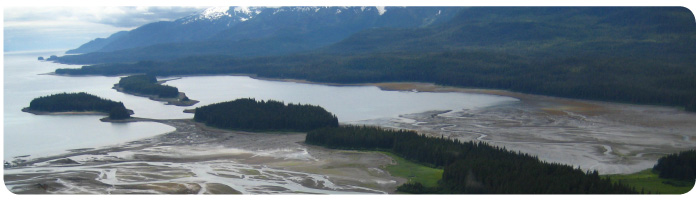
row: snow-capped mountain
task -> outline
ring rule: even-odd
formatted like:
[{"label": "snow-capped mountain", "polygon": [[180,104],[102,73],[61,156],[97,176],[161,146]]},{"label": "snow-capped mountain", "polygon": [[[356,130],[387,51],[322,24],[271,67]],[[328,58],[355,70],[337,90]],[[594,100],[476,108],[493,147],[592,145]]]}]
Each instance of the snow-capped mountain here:
[{"label": "snow-capped mountain", "polygon": [[147,24],[125,33],[117,34],[105,39],[97,39],[67,53],[109,52],[134,48],[141,48],[159,44],[188,43],[203,41],[226,41],[259,40],[271,37],[273,41],[282,38],[310,43],[313,47],[339,41],[352,34],[366,29],[387,27],[400,28],[426,26],[448,20],[461,8],[451,7],[211,7],[200,12],[172,21],[164,21]]},{"label": "snow-capped mountain", "polygon": [[[258,8],[254,7],[211,7],[199,13],[184,17],[179,19],[175,21],[176,23],[185,24],[200,22],[204,21],[206,22],[221,21],[221,20],[234,23],[237,22],[243,22],[255,17],[255,16],[261,12]],[[230,27],[230,23],[226,25]]]}]

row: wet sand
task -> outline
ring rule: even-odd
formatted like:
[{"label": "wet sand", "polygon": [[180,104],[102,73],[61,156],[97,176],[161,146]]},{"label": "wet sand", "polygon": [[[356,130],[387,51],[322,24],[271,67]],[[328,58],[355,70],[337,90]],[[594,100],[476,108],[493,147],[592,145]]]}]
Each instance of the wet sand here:
[{"label": "wet sand", "polygon": [[141,121],[155,121],[176,127],[176,131],[159,136],[105,148],[76,150],[72,153],[56,156],[36,159],[18,164],[13,168],[5,169],[5,184],[11,192],[21,194],[132,194],[225,194],[318,193],[322,194],[377,193],[391,193],[405,179],[393,177],[380,168],[392,163],[392,159],[380,153],[333,150],[303,144],[305,133],[253,133],[224,130],[207,127],[189,120],[155,120],[141,119]]},{"label": "wet sand", "polygon": [[380,83],[373,84],[385,90],[401,90],[435,92],[452,92],[479,93],[508,96],[522,100],[512,104],[471,110],[455,111],[431,111],[422,113],[403,115],[399,118],[390,118],[357,122],[356,123],[396,128],[413,129],[435,136],[442,136],[459,139],[463,141],[476,140],[535,155],[545,161],[567,164],[587,170],[596,170],[603,174],[628,174],[651,168],[661,156],[681,151],[695,148],[696,139],[695,126],[695,113],[690,113],[677,108],[643,105],[636,105],[572,99],[534,95],[498,90],[472,89],[439,86],[425,83]]},{"label": "wet sand", "polygon": [[[44,193],[72,194],[79,193],[168,193],[214,194],[321,193],[390,193],[406,179],[391,176],[380,168],[393,162],[384,154],[327,149],[303,144],[305,133],[254,133],[224,130],[207,127],[189,120],[161,120],[139,119],[135,121],[155,121],[176,127],[176,131],[150,138],[105,148],[78,150],[59,156],[37,159],[19,164],[24,166],[5,170],[5,184],[12,192],[33,194]],[[435,136],[444,136],[465,141],[476,140],[535,155],[545,161],[567,164],[587,170],[596,170],[603,174],[631,173],[650,168],[662,155],[695,148],[695,115],[676,108],[589,101],[524,94],[506,91],[447,87],[423,83],[376,83],[367,85],[377,86],[385,90],[399,90],[425,92],[452,92],[479,93],[514,97],[521,100],[515,103],[471,110],[453,111],[430,111],[391,118],[366,120],[350,123],[374,125],[390,128],[412,129]]]}]

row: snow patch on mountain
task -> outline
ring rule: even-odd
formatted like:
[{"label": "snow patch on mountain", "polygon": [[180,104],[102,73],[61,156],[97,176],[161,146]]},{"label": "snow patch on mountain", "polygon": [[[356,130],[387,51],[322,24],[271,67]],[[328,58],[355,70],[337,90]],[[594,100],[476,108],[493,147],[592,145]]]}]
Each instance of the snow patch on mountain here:
[{"label": "snow patch on mountain", "polygon": [[227,11],[229,11],[229,7],[223,6],[219,6],[221,7],[211,7],[204,10],[198,13],[176,20],[175,22],[178,22],[182,24],[188,24],[193,22],[202,20],[211,21],[217,20],[225,17],[230,18],[232,15]]},{"label": "snow patch on mountain", "polygon": [[251,12],[250,8],[246,6],[239,6],[234,8],[234,12],[239,13],[241,13],[250,14]]},{"label": "snow patch on mountain", "polygon": [[201,13],[202,18],[205,19],[213,20],[218,19],[224,16],[230,16],[232,15],[228,13],[229,7],[213,7],[207,9]]},{"label": "snow patch on mountain", "polygon": [[386,11],[385,7],[383,6],[376,6],[377,10],[379,15],[383,15]]}]

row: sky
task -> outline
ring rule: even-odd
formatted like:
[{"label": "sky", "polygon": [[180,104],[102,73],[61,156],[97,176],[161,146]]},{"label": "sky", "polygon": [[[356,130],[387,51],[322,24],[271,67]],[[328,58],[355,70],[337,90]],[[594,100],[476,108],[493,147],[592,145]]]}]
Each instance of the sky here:
[{"label": "sky", "polygon": [[[3,44],[4,52],[19,51],[54,50],[64,50],[73,49],[96,38],[104,38],[119,31],[130,30],[145,24],[158,21],[171,21],[202,10],[212,6],[243,6],[247,5],[264,6],[306,6],[310,5],[323,6],[343,5],[352,6],[365,6],[369,5],[380,6],[400,5],[441,6],[470,5],[474,6],[513,5],[550,5],[554,2],[559,6],[588,5],[627,6],[631,5],[640,6],[648,5],[653,6],[663,5],[672,6],[694,6],[690,0],[638,1],[571,0],[567,1],[548,1],[544,3],[536,1],[518,1],[506,0],[472,1],[436,0],[427,1],[409,0],[298,0],[291,1],[275,0],[256,1],[248,0],[200,0],[196,1],[182,0],[155,1],[151,0],[123,0],[110,2],[98,1],[64,0],[59,1],[47,0],[9,0],[2,3]],[[143,5],[141,6],[122,6],[124,5]],[[464,2],[456,5],[455,2]]]},{"label": "sky", "polygon": [[[254,5],[258,6],[291,5],[318,5],[339,4],[334,0],[307,0],[299,1],[267,0],[263,1],[241,0],[155,0],[86,1],[82,0],[6,0],[2,3],[3,44],[4,52],[51,50],[64,50],[73,49],[96,38],[105,38],[119,31],[130,30],[151,22],[174,20],[213,6],[237,6]],[[385,0],[358,0],[359,4],[374,4]],[[141,5],[139,6],[123,6],[125,5]]]},{"label": "sky", "polygon": [[134,7],[116,6],[99,7],[95,6],[83,7],[26,7],[3,7],[3,23],[4,31],[3,46],[5,52],[19,51],[73,49],[98,37],[104,38],[119,31],[130,30],[145,24],[158,21],[171,21],[205,9],[208,6],[164,7],[150,7],[146,6]]}]

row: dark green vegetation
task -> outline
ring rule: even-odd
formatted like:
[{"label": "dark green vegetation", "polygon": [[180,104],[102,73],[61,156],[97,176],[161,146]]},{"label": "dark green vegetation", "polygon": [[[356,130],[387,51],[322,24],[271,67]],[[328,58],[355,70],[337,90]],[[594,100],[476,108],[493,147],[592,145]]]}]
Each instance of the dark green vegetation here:
[{"label": "dark green vegetation", "polygon": [[254,99],[237,99],[237,100],[213,104],[196,108],[194,118],[195,121],[207,123],[206,125],[220,128],[242,130],[251,130],[258,131],[262,130],[305,131],[325,127],[338,127],[338,122],[337,117],[318,106],[295,104],[290,103],[286,105],[282,102],[272,100],[264,101],[257,101]]},{"label": "dark green vegetation", "polygon": [[608,176],[612,181],[621,183],[638,189],[644,193],[659,194],[683,194],[688,192],[694,187],[694,182],[690,182],[671,179],[666,179],[660,178],[658,173],[654,172],[652,169],[648,169],[637,173],[625,175],[612,175]]},{"label": "dark green vegetation", "polygon": [[392,131],[374,127],[345,126],[341,127],[317,129],[308,133],[306,137],[306,143],[340,149],[381,150],[388,151],[406,159],[419,163],[444,168],[443,174],[438,187],[432,187],[414,182],[399,187],[403,192],[420,193],[477,193],[502,194],[587,193],[601,194],[608,193],[638,193],[633,189],[620,184],[611,182],[609,178],[601,178],[597,172],[585,172],[567,165],[542,162],[536,157],[495,147],[482,142],[460,142],[456,139],[434,138],[421,135],[413,131],[400,130]]},{"label": "dark green vegetation", "polygon": [[696,178],[696,155],[695,150],[689,150],[678,153],[670,154],[659,159],[657,163],[652,169],[648,169],[634,174],[624,175],[612,175],[608,177],[614,181],[617,181],[633,187],[642,190],[642,193],[679,194],[683,194],[688,192],[694,187]]},{"label": "dark green vegetation", "polygon": [[691,182],[695,182],[696,178],[696,154],[695,150],[686,151],[665,156],[659,159],[657,163],[653,168],[654,172],[658,172],[660,178],[672,179],[686,181]]},{"label": "dark green vegetation", "polygon": [[130,112],[127,110],[122,102],[117,102],[105,99],[89,94],[82,92],[78,93],[63,93],[40,97],[33,99],[30,103],[29,110],[44,112],[85,112],[94,111],[108,113],[111,119],[125,119],[130,117]]},{"label": "dark green vegetation", "polygon": [[161,75],[248,73],[271,78],[293,78],[319,82],[352,83],[402,81],[428,82],[453,86],[504,89],[520,92],[575,98],[646,104],[655,104],[685,107],[689,111],[695,111],[695,24],[693,14],[685,8],[667,7],[563,8],[559,7],[533,8],[477,7],[463,9],[449,21],[422,28],[387,28],[364,30],[332,45],[313,51],[282,56],[252,57],[222,56],[190,56],[171,61],[146,61],[127,64],[110,64],[87,66],[80,69],[56,69],[57,74],[92,75],[112,75],[124,73],[146,73]]},{"label": "dark green vegetation", "polygon": [[[166,60],[184,56],[219,54],[241,56],[266,56],[310,50],[337,42],[359,31],[379,27],[406,28],[422,27],[447,21],[462,8],[456,7],[385,7],[385,12],[381,16],[375,7],[296,7],[264,8],[250,8],[252,13],[237,12],[230,8],[229,15],[213,20],[201,20],[198,15],[184,17],[174,21],[150,23],[130,31],[118,32],[105,39],[96,39],[68,52],[77,53],[88,53],[83,55],[67,55],[56,59],[60,62],[78,64],[89,64],[113,62],[133,62],[143,60]],[[240,18],[249,19],[244,21]]]},{"label": "dark green vegetation", "polygon": [[157,83],[157,78],[153,75],[132,75],[125,77],[121,78],[119,82],[119,87],[123,88],[127,92],[132,93],[136,93],[150,95],[155,95],[161,98],[174,98],[178,97],[179,93],[178,89],[174,87],[165,85],[161,85]]}]

